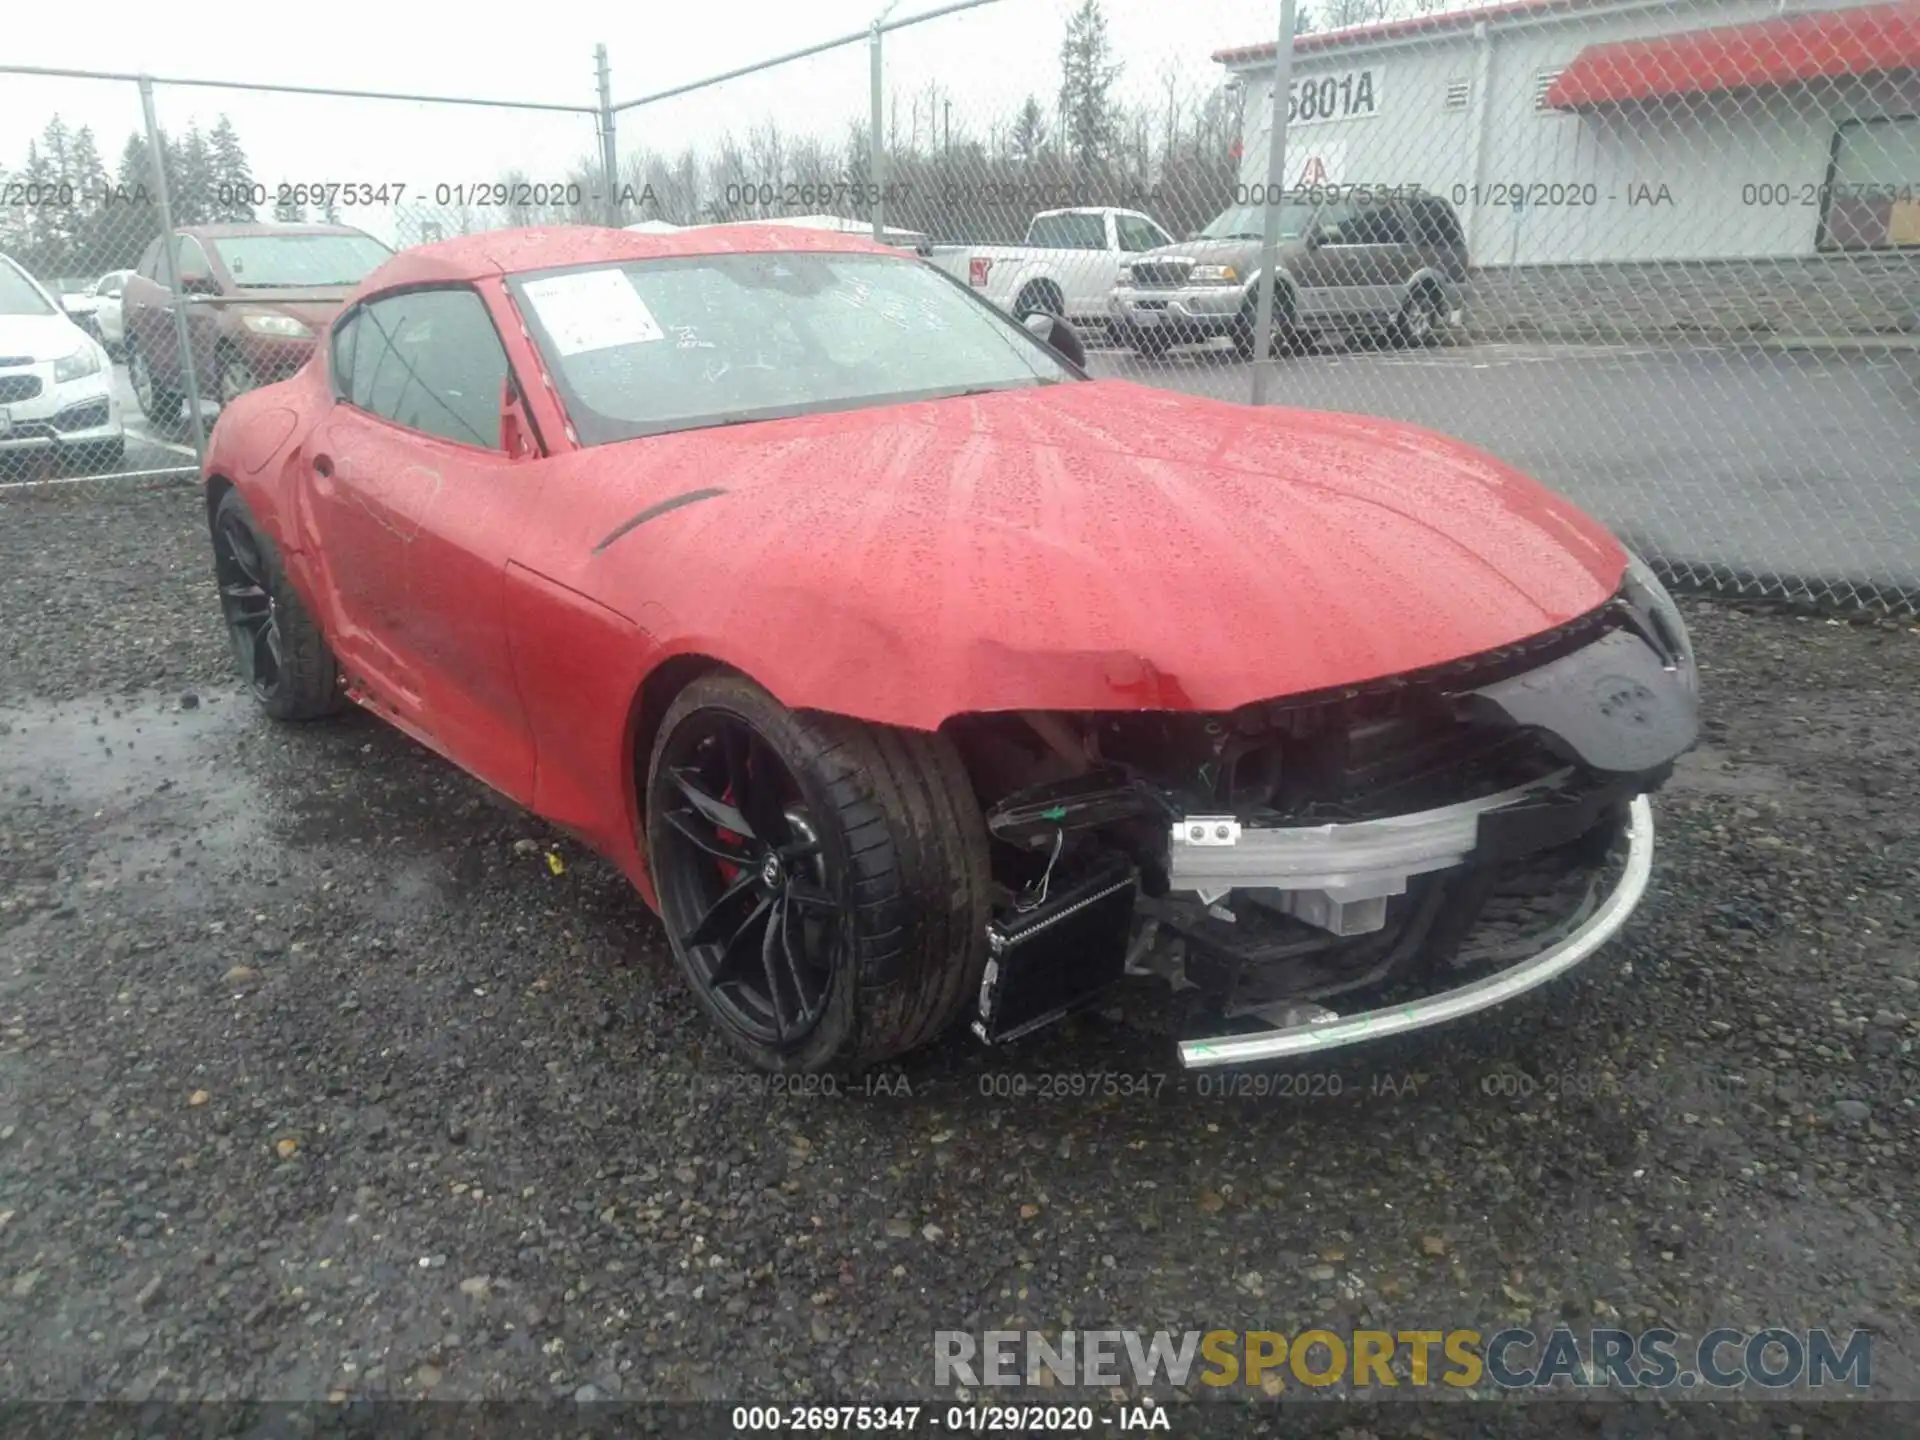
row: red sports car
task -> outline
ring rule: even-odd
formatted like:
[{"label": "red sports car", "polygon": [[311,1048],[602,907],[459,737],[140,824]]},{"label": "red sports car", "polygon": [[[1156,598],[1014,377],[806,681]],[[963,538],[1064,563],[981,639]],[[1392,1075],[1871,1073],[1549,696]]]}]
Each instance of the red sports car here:
[{"label": "red sports car", "polygon": [[658,236],[585,228],[493,232],[402,252],[363,282],[302,372],[230,403],[213,432],[204,480],[220,598],[245,678],[270,716],[299,721],[358,702],[611,860],[658,913],[693,993],[744,1055],[769,1070],[846,1070],[907,1051],[963,1020],[991,1044],[1036,1028],[1120,984],[1164,989],[1166,1021],[1189,1067],[1289,1056],[1434,1024],[1484,1008],[1566,972],[1617,931],[1645,892],[1653,842],[1648,801],[1699,728],[1695,666],[1683,620],[1659,582],[1596,523],[1521,474],[1453,439],[1375,418],[1236,405],[1087,375],[1076,336],[1057,320],[1020,326],[926,263],[854,237],[782,227],[719,227]]}]

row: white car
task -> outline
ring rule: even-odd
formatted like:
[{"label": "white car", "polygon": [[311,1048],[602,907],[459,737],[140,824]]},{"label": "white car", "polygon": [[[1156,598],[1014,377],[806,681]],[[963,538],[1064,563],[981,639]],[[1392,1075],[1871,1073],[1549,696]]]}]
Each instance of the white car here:
[{"label": "white car", "polygon": [[[124,342],[124,324],[121,297],[127,277],[132,274],[132,270],[117,270],[108,273],[95,282],[85,300],[87,319],[73,315],[84,329],[89,329],[105,346],[109,354],[117,357],[121,353]],[[74,314],[73,307],[68,306],[69,315]]]},{"label": "white car", "polygon": [[17,263],[0,254],[0,474],[9,474],[43,456],[72,461],[88,472],[113,470],[122,464],[124,439],[120,406],[112,387],[112,364],[103,346],[68,317],[52,296]]},{"label": "white car", "polygon": [[922,251],[936,267],[947,272],[1020,321],[1036,314],[1058,315],[1079,326],[1105,330],[1109,320],[1110,296],[1123,264],[1136,254],[1173,244],[1172,238],[1150,217],[1139,211],[1109,208],[1080,208],[1041,212],[1033,217],[1023,246],[930,246]]}]

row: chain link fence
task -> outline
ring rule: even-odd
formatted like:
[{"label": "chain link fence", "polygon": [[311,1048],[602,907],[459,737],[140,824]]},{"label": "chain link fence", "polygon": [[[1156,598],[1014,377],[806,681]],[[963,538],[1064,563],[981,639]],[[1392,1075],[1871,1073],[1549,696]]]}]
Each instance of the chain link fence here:
[{"label": "chain link fence", "polygon": [[[70,311],[116,354],[110,385],[128,424],[121,473],[193,463],[192,388],[210,417],[222,397],[297,364],[328,312],[326,295],[263,309],[245,278],[326,288],[369,251],[350,235],[298,236],[294,222],[338,221],[388,248],[529,222],[680,226],[752,220],[839,226],[909,247],[1014,315],[1060,314],[1084,333],[1095,374],[1227,400],[1353,411],[1421,423],[1479,444],[1576,499],[1684,585],[1913,611],[1920,584],[1920,22],[1914,5],[1762,0],[1517,0],[1479,7],[1422,0],[1199,0],[1175,13],[1153,0],[960,0],[701,81],[619,100],[607,60],[556,87],[573,104],[317,94],[157,82],[141,84],[68,75],[12,76],[0,120],[0,249],[50,290],[72,283]],[[23,444],[16,404],[12,442],[0,436],[0,484],[69,460],[79,476],[113,458],[53,421],[53,444]],[[181,304],[163,284],[157,180],[165,177],[181,242]],[[260,224],[266,235],[221,235],[200,226]],[[82,146],[73,115],[99,116]]]},{"label": "chain link fence", "polygon": [[196,474],[207,431],[225,400],[296,371],[355,284],[398,249],[468,232],[540,223],[603,223],[618,219],[595,137],[604,128],[588,57],[577,103],[337,92],[216,82],[12,69],[0,94],[0,494],[169,482]]}]

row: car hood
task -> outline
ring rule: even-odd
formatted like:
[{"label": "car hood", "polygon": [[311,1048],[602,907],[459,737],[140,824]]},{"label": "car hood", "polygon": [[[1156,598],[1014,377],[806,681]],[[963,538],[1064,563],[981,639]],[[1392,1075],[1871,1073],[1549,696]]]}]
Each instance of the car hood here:
[{"label": "car hood", "polygon": [[40,316],[0,315],[0,357],[16,358],[30,355],[34,361],[50,361],[70,353],[88,340],[85,334],[65,314]]},{"label": "car hood", "polygon": [[[1202,264],[1233,264],[1248,266],[1257,261],[1263,244],[1259,239],[1210,239],[1186,242],[1131,256],[1131,263],[1189,260]],[[1277,251],[1283,260],[1301,248],[1298,240],[1280,239]]]},{"label": "car hood", "polygon": [[624,613],[671,649],[707,653],[746,670],[787,703],[929,730],[956,713],[1021,709],[1222,709],[1423,668],[1505,645],[1559,625],[1604,603],[1621,579],[1626,556],[1603,528],[1520,473],[1461,442],[1410,426],[1358,416],[1237,405],[1106,380],[655,437],[578,453],[554,463],[550,493],[569,496],[552,529],[528,544],[524,562]]}]

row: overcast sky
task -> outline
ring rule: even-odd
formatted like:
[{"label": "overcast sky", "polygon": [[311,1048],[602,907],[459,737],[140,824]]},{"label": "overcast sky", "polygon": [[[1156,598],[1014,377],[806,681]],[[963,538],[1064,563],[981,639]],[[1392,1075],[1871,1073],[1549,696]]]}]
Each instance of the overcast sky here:
[{"label": "overcast sky", "polygon": [[[333,0],[325,6],[208,9],[100,0],[66,16],[48,5],[28,5],[9,21],[5,59],[10,63],[592,104],[594,44],[609,45],[615,101],[666,88],[867,26],[875,0],[730,0],[726,3],[617,6],[548,0],[528,10],[498,12],[364,0]],[[437,184],[492,180],[510,166],[555,179],[595,142],[591,117],[161,87],[156,96],[163,126],[175,131],[228,113],[247,148],[256,180],[405,182],[422,199]],[[936,83],[948,100],[955,139],[1006,118],[1030,90],[1047,103],[1058,87],[1058,50],[1074,0],[996,0],[992,4],[887,35],[888,82],[903,131],[910,124],[912,98]],[[836,142],[867,108],[868,57],[865,43],[619,115],[622,146],[709,147],[729,126],[743,139],[751,125],[776,115],[789,133],[817,130]],[[1270,40],[1278,20],[1275,0],[1103,0],[1125,91],[1134,98],[1161,93],[1169,72],[1204,87],[1224,73],[1209,58],[1216,49]],[[138,95],[131,84],[0,76],[0,163],[13,169],[50,115],[93,126],[111,170],[127,133],[139,125]],[[938,0],[900,0],[896,17],[935,8]]]}]

